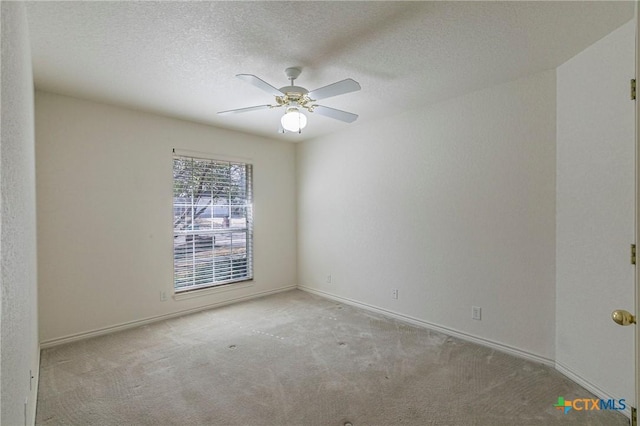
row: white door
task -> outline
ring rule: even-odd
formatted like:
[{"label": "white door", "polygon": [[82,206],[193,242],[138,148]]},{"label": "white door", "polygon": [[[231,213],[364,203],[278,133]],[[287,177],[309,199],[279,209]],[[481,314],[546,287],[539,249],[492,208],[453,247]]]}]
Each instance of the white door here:
[{"label": "white door", "polygon": [[556,285],[556,360],[558,369],[603,399],[624,399],[627,406],[636,405],[636,385],[635,326],[620,327],[611,320],[612,310],[621,309],[636,313],[636,268],[630,261],[630,246],[637,241],[636,232],[637,213],[636,204],[636,103],[630,99],[630,80],[636,75],[636,23],[634,19],[592,45],[557,69],[557,114]]},{"label": "white door", "polygon": [[[640,109],[637,104],[639,100],[636,100],[635,128],[636,144],[636,242],[640,241],[640,173],[638,169],[640,166]],[[634,407],[637,409],[640,405],[640,327],[636,323],[635,328],[635,401]],[[640,29],[638,23],[640,23],[640,9],[636,2],[636,80],[639,81],[640,71]],[[636,268],[635,281],[635,312],[636,318],[640,309],[640,274],[638,270],[639,266]],[[633,426],[637,426],[637,414],[634,412]]]}]

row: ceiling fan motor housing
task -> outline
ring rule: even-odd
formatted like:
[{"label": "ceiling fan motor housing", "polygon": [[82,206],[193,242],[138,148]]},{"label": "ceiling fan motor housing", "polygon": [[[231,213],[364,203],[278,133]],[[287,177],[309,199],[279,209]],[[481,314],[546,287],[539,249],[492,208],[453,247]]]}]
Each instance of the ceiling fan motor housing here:
[{"label": "ceiling fan motor housing", "polygon": [[284,94],[284,96],[276,96],[276,102],[280,105],[297,105],[308,108],[312,105],[308,104],[313,101],[307,96],[305,96],[309,91],[303,87],[293,85],[294,80],[300,76],[302,69],[298,67],[290,67],[285,69],[285,73],[292,84],[281,88],[278,90]]},{"label": "ceiling fan motor housing", "polygon": [[289,95],[292,94],[297,94],[301,96],[308,93],[308,90],[302,87],[298,86],[285,86],[279,89],[282,93]]},{"label": "ceiling fan motor housing", "polygon": [[276,96],[276,101],[279,106],[286,105],[296,105],[308,109],[311,113],[312,109],[312,100],[307,96],[308,90],[302,87],[296,86],[286,86],[279,89],[284,95],[282,96]]}]

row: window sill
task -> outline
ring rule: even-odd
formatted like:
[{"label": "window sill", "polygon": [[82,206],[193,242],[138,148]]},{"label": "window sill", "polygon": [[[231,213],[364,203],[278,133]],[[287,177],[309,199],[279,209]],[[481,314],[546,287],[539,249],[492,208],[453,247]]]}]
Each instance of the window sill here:
[{"label": "window sill", "polygon": [[253,285],[253,280],[247,280],[249,281],[244,281],[217,286],[200,289],[178,293],[174,294],[173,299],[177,301],[184,300],[216,294],[225,292],[254,286]]}]

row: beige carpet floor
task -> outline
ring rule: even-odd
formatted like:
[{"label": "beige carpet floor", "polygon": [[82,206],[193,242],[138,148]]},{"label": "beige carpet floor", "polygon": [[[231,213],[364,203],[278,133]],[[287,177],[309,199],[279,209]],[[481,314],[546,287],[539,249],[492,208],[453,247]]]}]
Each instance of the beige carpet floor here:
[{"label": "beige carpet floor", "polygon": [[571,411],[566,414],[554,408],[557,399],[590,398],[594,396],[549,367],[438,333],[296,290],[56,347],[42,351],[36,424],[41,425],[435,425],[628,425],[627,417],[613,411]]}]

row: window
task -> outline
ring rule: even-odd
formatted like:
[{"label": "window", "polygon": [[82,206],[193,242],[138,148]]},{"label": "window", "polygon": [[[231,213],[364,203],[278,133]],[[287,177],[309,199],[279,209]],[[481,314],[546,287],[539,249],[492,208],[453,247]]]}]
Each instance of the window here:
[{"label": "window", "polygon": [[173,172],[174,285],[176,293],[215,286],[253,279],[252,261],[252,166],[247,164],[174,155]]}]

